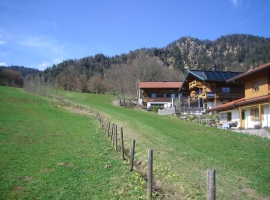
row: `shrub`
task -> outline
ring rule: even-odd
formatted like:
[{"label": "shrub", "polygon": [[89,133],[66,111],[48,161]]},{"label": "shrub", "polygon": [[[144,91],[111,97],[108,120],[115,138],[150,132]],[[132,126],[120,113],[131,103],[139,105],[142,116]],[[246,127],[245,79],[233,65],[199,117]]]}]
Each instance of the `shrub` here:
[{"label": "shrub", "polygon": [[158,112],[158,109],[163,109],[165,107],[161,106],[152,106],[151,109],[153,112]]}]

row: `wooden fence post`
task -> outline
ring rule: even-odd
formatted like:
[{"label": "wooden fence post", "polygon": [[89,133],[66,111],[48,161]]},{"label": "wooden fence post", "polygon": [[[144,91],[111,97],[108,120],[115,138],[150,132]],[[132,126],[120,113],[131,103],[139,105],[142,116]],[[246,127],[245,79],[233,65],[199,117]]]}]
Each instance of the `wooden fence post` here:
[{"label": "wooden fence post", "polygon": [[207,200],[215,200],[216,198],[216,187],[215,174],[215,170],[207,170]]},{"label": "wooden fence post", "polygon": [[115,126],[115,138],[114,136],[115,142],[115,151],[117,151],[117,123]]},{"label": "wooden fence post", "polygon": [[101,128],[103,128],[103,116],[101,115],[100,119],[101,117]]},{"label": "wooden fence post", "polygon": [[124,151],[124,146],[123,133],[123,129],[121,126],[121,147],[122,159],[125,160]]},{"label": "wooden fence post", "polygon": [[148,164],[147,179],[147,195],[148,199],[152,199],[152,193],[153,177],[153,151],[152,149],[148,149]]},{"label": "wooden fence post", "polygon": [[111,137],[111,141],[112,140],[114,128],[114,122],[112,125]]},{"label": "wooden fence post", "polygon": [[112,129],[112,133],[111,137],[113,148],[114,146],[114,142],[115,128],[115,124],[113,123]]},{"label": "wooden fence post", "polygon": [[108,122],[108,128],[107,133],[107,137],[109,137],[110,127],[110,122]]},{"label": "wooden fence post", "polygon": [[128,170],[132,171],[133,170],[134,158],[135,143],[135,140],[132,140],[131,150],[130,161],[130,169]]}]

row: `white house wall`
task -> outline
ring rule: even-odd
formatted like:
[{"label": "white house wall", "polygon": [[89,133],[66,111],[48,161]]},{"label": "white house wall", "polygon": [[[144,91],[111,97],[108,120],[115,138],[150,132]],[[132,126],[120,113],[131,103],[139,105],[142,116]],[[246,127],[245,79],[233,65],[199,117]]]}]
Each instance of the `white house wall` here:
[{"label": "white house wall", "polygon": [[[229,110],[220,112],[220,114],[224,113],[228,113],[231,112],[231,121],[229,121],[230,122],[237,122],[237,127],[240,127],[239,111],[238,109],[232,109],[234,110]],[[228,121],[219,121],[222,123],[228,122]]]},{"label": "white house wall", "polygon": [[266,105],[263,107],[264,111],[264,121],[263,119],[262,127],[270,127],[270,114],[269,105],[270,104]]},{"label": "white house wall", "polygon": [[[211,108],[216,107],[214,105],[214,101],[210,101],[212,102],[208,101],[207,104],[207,108]],[[216,104],[216,106],[219,106],[225,103],[228,103],[226,101],[220,102],[222,101],[217,101]]]},{"label": "white house wall", "polygon": [[[251,108],[244,108],[242,109],[246,110],[245,115],[246,113],[245,126],[244,128],[246,129],[250,128],[253,129],[255,125],[259,124],[259,121],[252,121],[251,118]],[[263,106],[264,115],[264,119],[262,121],[262,127],[270,127],[270,105],[268,104]],[[220,114],[222,113],[226,113],[231,112],[231,118],[232,118],[230,122],[238,122],[237,128],[238,127],[240,127],[240,123],[239,110],[237,109],[232,109],[234,110],[229,110],[220,112]],[[228,122],[226,121],[221,121],[221,123]]]},{"label": "white house wall", "polygon": [[240,127],[240,123],[239,110],[238,109],[235,109],[231,110],[232,117],[231,115],[232,119],[232,122],[237,122],[237,127]]},{"label": "white house wall", "polygon": [[[246,112],[245,128],[254,128],[254,126],[259,124],[259,121],[252,121],[251,118],[251,108],[245,108]],[[264,119],[262,121],[262,127],[270,127],[270,112],[269,105],[264,105],[263,108],[264,113],[263,116],[264,114]]]}]

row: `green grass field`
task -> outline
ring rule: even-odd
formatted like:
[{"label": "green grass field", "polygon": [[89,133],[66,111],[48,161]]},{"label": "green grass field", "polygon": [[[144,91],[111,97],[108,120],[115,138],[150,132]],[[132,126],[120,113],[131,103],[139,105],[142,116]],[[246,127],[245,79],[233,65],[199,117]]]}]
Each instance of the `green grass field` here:
[{"label": "green grass field", "polygon": [[104,131],[98,128],[96,118],[85,115],[79,115],[59,108],[55,108],[53,103],[41,97],[34,96],[26,93],[19,89],[4,87],[0,87],[0,150],[1,154],[0,159],[0,199],[114,199],[130,199],[130,197],[137,199],[145,195],[145,188],[134,188],[138,185],[137,174],[128,172],[128,165],[120,160],[120,155],[114,151],[105,135]]},{"label": "green grass field", "polygon": [[136,153],[135,158],[145,163],[147,162],[147,149],[152,148],[154,151],[155,181],[161,181],[164,195],[169,198],[193,198],[204,199],[206,194],[206,173],[207,169],[216,169],[217,177],[217,195],[218,199],[260,199],[261,197],[270,198],[270,140],[263,138],[235,133],[227,130],[223,130],[212,127],[208,127],[183,121],[175,117],[169,117],[159,116],[155,113],[145,112],[139,110],[123,108],[112,105],[113,96],[87,94],[67,93],[63,92],[62,95],[74,102],[76,102],[93,107],[101,112],[113,122],[124,128],[124,136],[126,140],[126,145],[129,146],[132,139],[136,139]]},{"label": "green grass field", "polygon": [[[112,150],[111,144],[105,136],[104,130],[100,129],[96,118],[86,115],[79,115],[69,111],[55,107],[51,101],[25,93],[19,89],[0,87],[0,130],[1,154],[0,167],[1,171],[0,188],[0,199],[34,199],[38,198],[49,199],[126,199],[146,197],[146,191],[145,184],[136,172],[128,173],[128,164],[120,160],[120,153]],[[176,117],[166,116],[159,116],[155,113],[115,106],[111,103],[115,97],[110,95],[99,95],[64,92],[59,92],[63,96],[71,101],[95,108],[108,120],[115,123],[124,129],[125,147],[130,148],[131,140],[136,139],[135,160],[141,162],[138,171],[143,174],[146,172],[147,154],[149,148],[154,149],[154,182],[162,188],[159,192],[163,199],[205,199],[206,191],[206,169],[216,169],[217,187],[217,199],[270,199],[270,140],[254,136],[245,135],[182,121]]]}]

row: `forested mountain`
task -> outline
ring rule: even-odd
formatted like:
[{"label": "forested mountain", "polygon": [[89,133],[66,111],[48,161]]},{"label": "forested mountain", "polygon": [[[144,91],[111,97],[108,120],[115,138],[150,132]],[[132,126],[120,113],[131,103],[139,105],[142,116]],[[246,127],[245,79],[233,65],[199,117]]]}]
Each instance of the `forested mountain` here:
[{"label": "forested mountain", "polygon": [[168,45],[165,49],[168,52],[166,56],[160,56],[168,65],[172,65],[176,68],[184,72],[188,69],[211,69],[212,65],[216,65],[220,71],[246,71],[250,69],[258,66],[270,61],[270,38],[256,37],[256,36],[240,34],[235,34],[231,35],[223,36],[214,41],[204,40],[199,40],[194,38],[186,37],[180,39]]},{"label": "forested mountain", "polygon": [[98,73],[103,74],[105,69],[109,69],[112,65],[119,64],[131,64],[138,56],[140,52],[150,57],[158,57],[164,64],[166,66],[184,73],[189,69],[211,69],[213,65],[216,65],[220,71],[245,71],[263,64],[270,61],[270,38],[266,38],[243,34],[234,34],[232,35],[222,36],[214,41],[206,40],[201,40],[190,37],[183,37],[171,43],[167,46],[163,48],[144,48],[129,52],[128,54],[123,54],[110,57],[100,54],[94,56],[90,56],[75,60],[68,60],[48,68],[43,72],[49,78],[54,78],[62,72],[66,70],[68,66],[72,65],[77,69],[79,74],[86,74],[88,78]]},{"label": "forested mountain", "polygon": [[42,72],[37,69],[29,68],[22,66],[18,66],[13,65],[9,66],[0,66],[0,69],[4,70],[8,70],[7,69],[19,72],[21,75],[22,76],[25,78],[28,76],[36,74],[40,72]]},{"label": "forested mountain", "polygon": [[74,60],[70,59],[45,69],[41,77],[44,82],[51,85],[56,85],[66,90],[81,92],[92,92],[101,93],[106,91],[112,93],[124,96],[128,94],[132,96],[138,96],[139,84],[140,81],[160,81],[164,78],[169,81],[179,81],[183,79],[185,74],[188,69],[193,69],[212,70],[213,65],[218,71],[245,71],[257,67],[270,61],[270,38],[266,38],[243,34],[231,34],[233,35],[222,36],[214,41],[206,40],[201,40],[190,37],[183,37],[169,44],[163,48],[144,48],[131,51],[127,54],[123,54],[110,57],[102,54],[98,54]]}]

